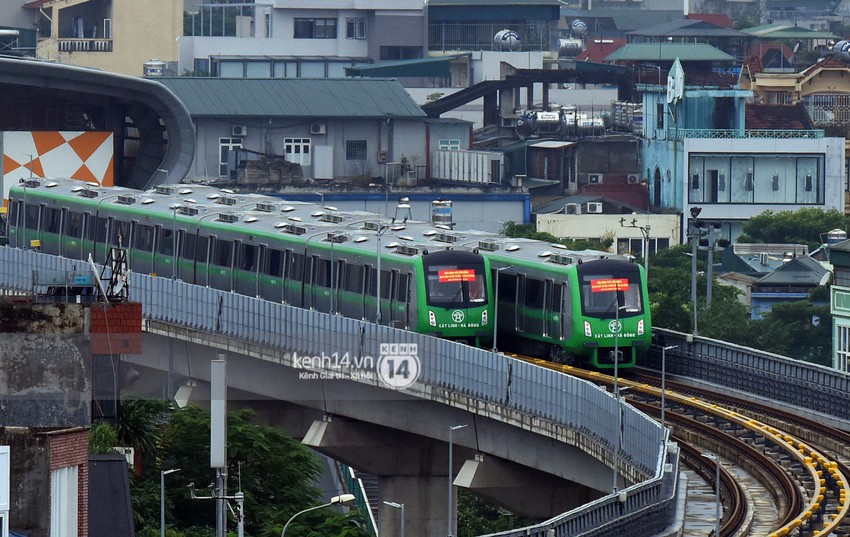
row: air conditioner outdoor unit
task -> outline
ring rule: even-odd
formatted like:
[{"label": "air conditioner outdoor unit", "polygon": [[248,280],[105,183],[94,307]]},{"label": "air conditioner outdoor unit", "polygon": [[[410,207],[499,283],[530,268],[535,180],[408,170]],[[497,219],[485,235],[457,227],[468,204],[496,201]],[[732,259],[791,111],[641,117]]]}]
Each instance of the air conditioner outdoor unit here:
[{"label": "air conditioner outdoor unit", "polygon": [[247,126],[243,125],[232,125],[231,132],[232,136],[237,137],[243,137],[247,136]]},{"label": "air conditioner outdoor unit", "polygon": [[591,173],[593,174],[588,174],[588,182],[591,184],[601,184],[603,181],[603,174],[597,173]]},{"label": "air conditioner outdoor unit", "polygon": [[640,182],[640,178],[638,174],[628,174],[628,178],[627,179],[629,184],[637,184]]},{"label": "air conditioner outdoor unit", "polygon": [[587,213],[599,214],[603,212],[602,202],[587,202],[586,209]]},{"label": "air conditioner outdoor unit", "polygon": [[380,165],[381,164],[387,163],[388,159],[388,152],[386,151],[379,151],[377,157],[377,161]]},{"label": "air conditioner outdoor unit", "polygon": [[310,134],[317,135],[326,134],[326,123],[311,123],[310,126]]},{"label": "air conditioner outdoor unit", "polygon": [[567,203],[565,206],[565,214],[571,214],[576,215],[581,213],[580,205],[576,203]]}]

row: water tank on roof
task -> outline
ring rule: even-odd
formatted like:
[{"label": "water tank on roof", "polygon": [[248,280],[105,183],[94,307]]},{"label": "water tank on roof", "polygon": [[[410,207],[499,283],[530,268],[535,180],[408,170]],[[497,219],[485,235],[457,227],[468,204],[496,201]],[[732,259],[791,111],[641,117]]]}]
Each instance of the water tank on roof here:
[{"label": "water tank on roof", "polygon": [[843,40],[836,43],[833,47],[833,52],[836,58],[841,62],[850,64],[850,41]]},{"label": "water tank on roof", "polygon": [[587,31],[587,27],[586,23],[582,20],[578,19],[574,19],[570,24],[570,30],[572,35],[575,36],[580,37],[585,35]]},{"label": "water tank on roof", "polygon": [[847,239],[848,236],[846,231],[839,229],[833,229],[827,233],[827,244],[830,245],[836,244],[843,241]]},{"label": "water tank on roof", "polygon": [[494,45],[496,50],[505,51],[514,51],[519,50],[521,42],[520,36],[516,31],[508,29],[503,29],[496,33],[494,37]]},{"label": "water tank on roof", "polygon": [[564,57],[575,57],[583,50],[584,44],[581,39],[571,38],[565,39],[561,38],[559,41],[559,56]]}]

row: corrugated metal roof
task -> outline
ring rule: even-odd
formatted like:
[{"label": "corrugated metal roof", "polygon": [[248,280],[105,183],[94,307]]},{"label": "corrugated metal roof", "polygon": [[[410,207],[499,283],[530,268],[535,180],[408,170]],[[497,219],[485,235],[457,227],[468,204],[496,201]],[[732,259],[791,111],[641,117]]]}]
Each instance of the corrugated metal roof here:
[{"label": "corrugated metal roof", "polygon": [[395,79],[240,79],[180,77],[156,79],[173,92],[185,105],[192,116],[283,117],[328,118],[352,117],[363,118],[401,118],[424,117],[425,113]]},{"label": "corrugated metal roof", "polygon": [[361,65],[345,68],[346,74],[350,76],[379,77],[450,77],[450,63],[454,60],[465,57],[470,57],[471,53],[457,55],[423,58],[410,60],[378,62],[374,64]]},{"label": "corrugated metal roof", "polygon": [[829,32],[812,30],[806,28],[784,24],[770,24],[747,28],[742,31],[762,39],[839,39],[840,37]]},{"label": "corrugated metal roof", "polygon": [[735,30],[729,28],[725,28],[704,20],[680,19],[663,23],[629,32],[629,35],[642,36],[683,37],[748,37],[748,34]]},{"label": "corrugated metal roof", "polygon": [[702,43],[629,43],[606,57],[606,61],[672,61],[677,58],[681,61],[735,61],[734,57],[708,44]]}]

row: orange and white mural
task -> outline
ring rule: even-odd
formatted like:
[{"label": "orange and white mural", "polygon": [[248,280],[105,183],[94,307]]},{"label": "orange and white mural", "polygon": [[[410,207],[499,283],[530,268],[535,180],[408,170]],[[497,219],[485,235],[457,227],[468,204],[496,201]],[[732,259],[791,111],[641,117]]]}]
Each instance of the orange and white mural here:
[{"label": "orange and white mural", "polygon": [[97,182],[105,186],[114,186],[114,170],[113,133],[98,131],[10,131],[3,133],[3,198],[7,199],[11,185],[30,177],[65,178],[69,177],[88,182]]}]

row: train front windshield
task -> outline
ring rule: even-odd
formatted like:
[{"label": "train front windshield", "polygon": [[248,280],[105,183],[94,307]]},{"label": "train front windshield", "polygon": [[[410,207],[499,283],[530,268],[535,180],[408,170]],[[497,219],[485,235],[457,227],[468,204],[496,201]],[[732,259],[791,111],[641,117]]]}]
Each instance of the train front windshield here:
[{"label": "train front windshield", "polygon": [[[643,313],[644,307],[642,300],[640,276],[638,271],[635,267],[634,270],[605,272],[579,273],[581,292],[582,311],[585,316],[603,318],[626,317]],[[620,310],[618,315],[617,310],[618,305]]]},{"label": "train front windshield", "polygon": [[429,305],[449,308],[456,307],[474,307],[483,305],[487,302],[486,273],[484,263],[476,263],[442,264],[434,264],[426,267],[427,302]]}]

